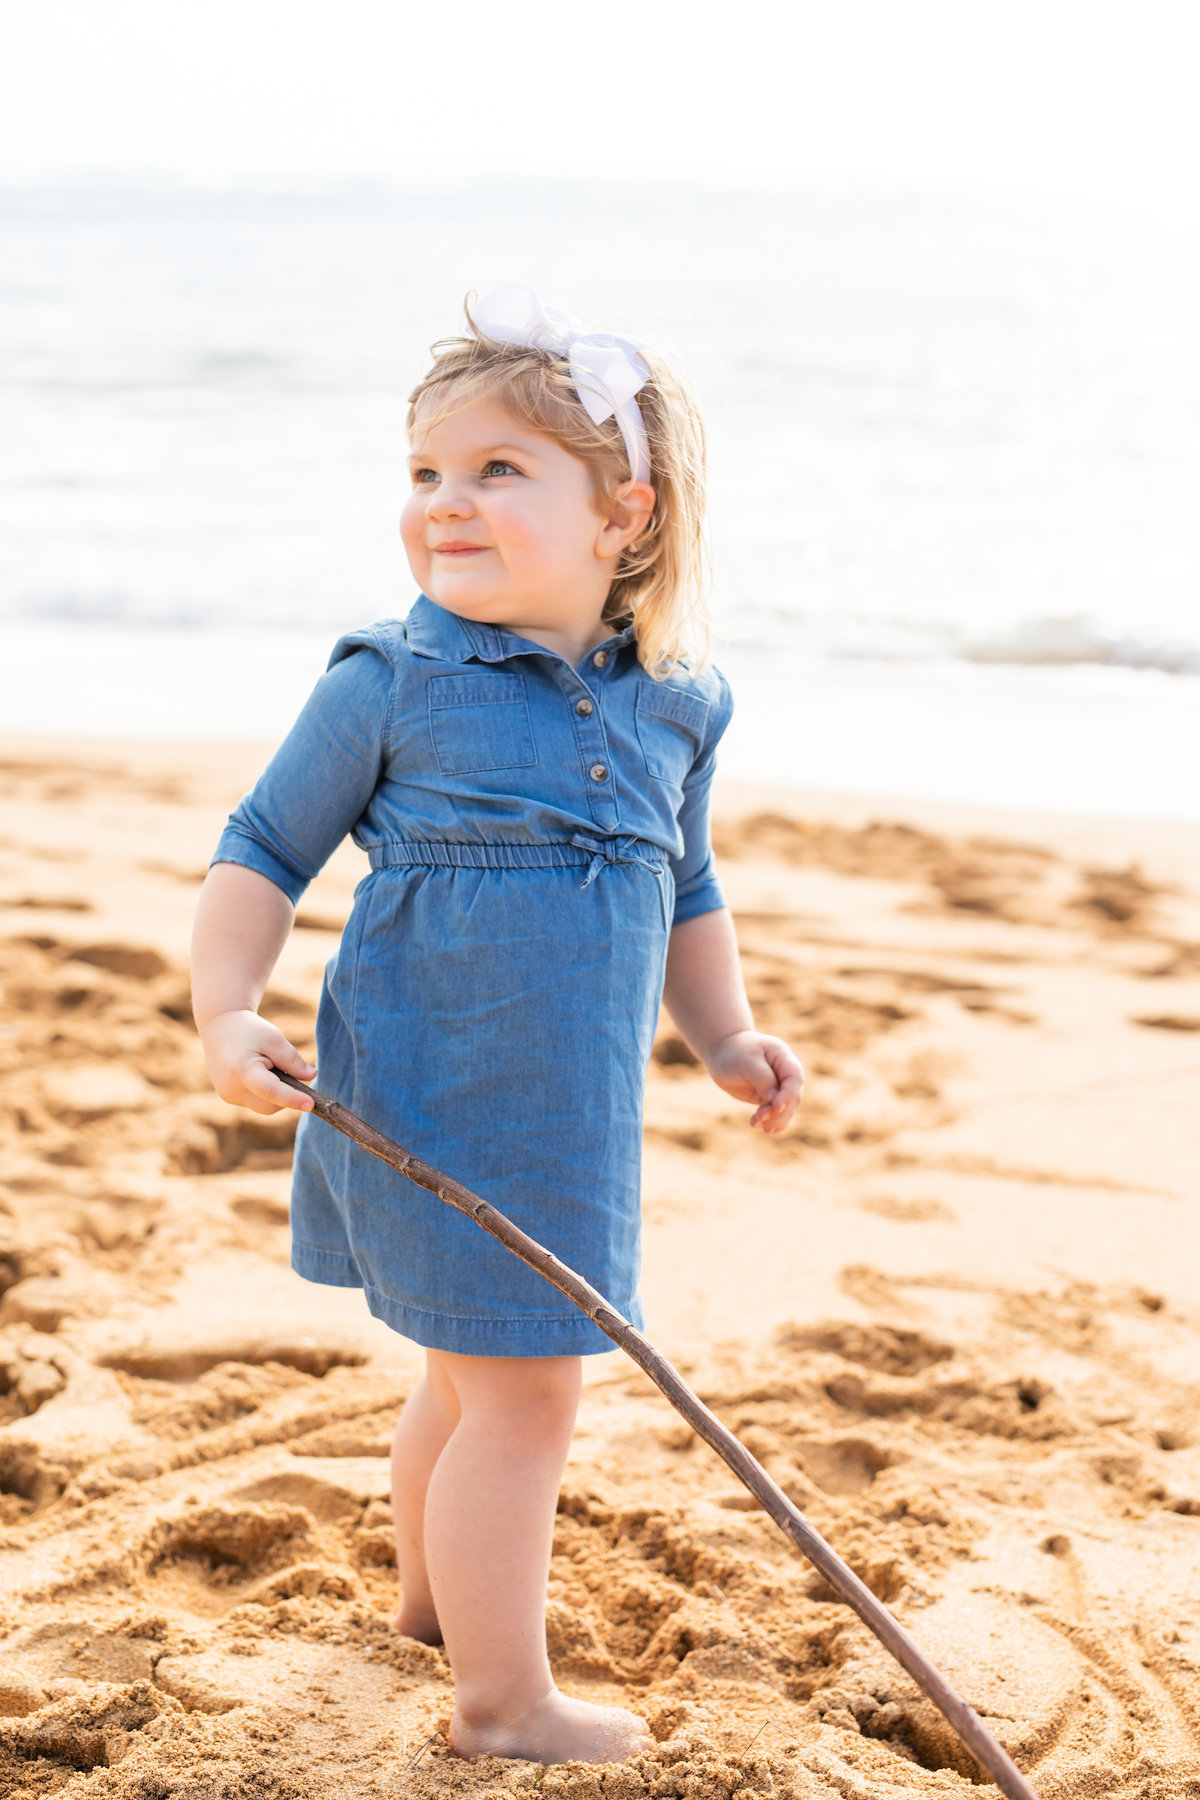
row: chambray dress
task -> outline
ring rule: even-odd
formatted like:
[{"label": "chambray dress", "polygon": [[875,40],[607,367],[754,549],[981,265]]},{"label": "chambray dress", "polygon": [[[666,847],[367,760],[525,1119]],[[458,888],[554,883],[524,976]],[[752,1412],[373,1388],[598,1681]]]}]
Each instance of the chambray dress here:
[{"label": "chambray dress", "polygon": [[[295,903],[347,832],[370,858],[338,950],[327,967],[317,1024],[319,1086],[407,1148],[481,1194],[640,1324],[640,1163],[644,1080],[661,994],[670,925],[724,905],[712,863],[707,814],[716,745],[732,713],[728,684],[712,666],[655,683],[640,666],[630,629],[614,634],[576,665],[514,633],[462,620],[422,595],[407,617],[345,635],[295,725],[253,789],[232,813],[212,861],[240,863],[269,878]],[[416,1343],[459,1353],[531,1357],[607,1351],[610,1341],[564,1298],[469,1219],[400,1177],[309,1114],[298,1123],[292,1199],[293,1268],[314,1282],[363,1288],[371,1311]]]}]

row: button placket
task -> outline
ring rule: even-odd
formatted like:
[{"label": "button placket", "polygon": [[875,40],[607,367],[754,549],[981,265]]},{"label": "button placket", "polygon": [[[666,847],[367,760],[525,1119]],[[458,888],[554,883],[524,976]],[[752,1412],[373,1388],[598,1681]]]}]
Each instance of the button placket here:
[{"label": "button placket", "polygon": [[[560,670],[563,691],[571,706],[573,727],[579,753],[589,816],[602,830],[614,830],[620,824],[611,761],[599,698],[591,693],[583,676],[574,670],[568,679]],[[609,652],[596,651],[589,659],[592,666],[602,670],[609,661]]]}]

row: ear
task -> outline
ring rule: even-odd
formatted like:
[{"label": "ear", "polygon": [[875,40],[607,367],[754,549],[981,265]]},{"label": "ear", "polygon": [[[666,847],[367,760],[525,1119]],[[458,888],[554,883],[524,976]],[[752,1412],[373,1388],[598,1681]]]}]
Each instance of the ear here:
[{"label": "ear", "polygon": [[643,533],[651,518],[656,501],[655,491],[648,482],[630,480],[617,487],[602,516],[603,523],[597,535],[596,554],[601,559],[615,558]]}]

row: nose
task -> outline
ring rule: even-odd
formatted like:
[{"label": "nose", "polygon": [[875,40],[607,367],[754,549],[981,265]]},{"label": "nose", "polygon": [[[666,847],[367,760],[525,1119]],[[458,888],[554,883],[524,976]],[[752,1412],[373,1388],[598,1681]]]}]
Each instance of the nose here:
[{"label": "nose", "polygon": [[465,484],[447,476],[443,477],[432,489],[426,503],[426,516],[433,522],[472,516],[475,509]]}]

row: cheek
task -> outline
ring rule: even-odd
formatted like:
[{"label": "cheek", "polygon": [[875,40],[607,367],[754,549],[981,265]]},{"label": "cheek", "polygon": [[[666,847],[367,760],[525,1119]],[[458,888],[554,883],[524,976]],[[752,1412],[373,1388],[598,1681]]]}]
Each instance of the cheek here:
[{"label": "cheek", "polygon": [[576,509],[562,506],[538,506],[514,494],[495,497],[488,511],[488,522],[510,561],[523,563],[527,566],[559,563],[565,559],[576,560],[594,527],[589,527],[586,516]]},{"label": "cheek", "polygon": [[478,512],[489,541],[508,560],[524,560],[537,553],[539,541],[536,512],[532,513],[522,497],[514,493],[504,494],[494,491],[480,499]]},{"label": "cheek", "polygon": [[409,497],[402,510],[400,518],[400,532],[406,550],[410,555],[422,553],[423,548],[423,538],[425,522],[424,496],[415,490]]}]

